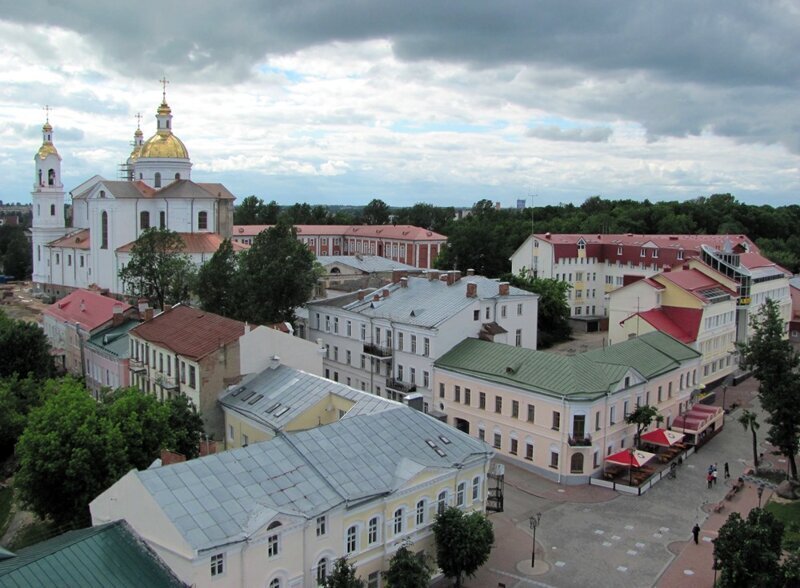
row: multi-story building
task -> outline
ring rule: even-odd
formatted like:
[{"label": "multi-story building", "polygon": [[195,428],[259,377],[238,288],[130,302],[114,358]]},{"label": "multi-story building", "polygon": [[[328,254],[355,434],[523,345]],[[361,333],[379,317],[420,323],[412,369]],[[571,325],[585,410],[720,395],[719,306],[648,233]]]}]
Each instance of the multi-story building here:
[{"label": "multi-story building", "polygon": [[123,518],[185,584],[199,587],[262,586],[268,588],[315,588],[331,571],[336,559],[345,555],[370,588],[383,585],[381,575],[400,546],[434,555],[432,525],[438,510],[448,505],[471,511],[484,511],[491,452],[490,446],[412,408],[394,403],[391,409],[341,420],[305,431],[280,434],[271,440],[181,463],[128,473],[89,504],[94,526]]},{"label": "multi-story building", "polygon": [[[447,240],[445,236],[426,229],[409,225],[295,225],[298,240],[304,243],[316,256],[335,256],[374,255],[419,268],[430,268]],[[251,245],[255,236],[270,227],[269,225],[237,225],[233,227],[232,241],[245,245]]]},{"label": "multi-story building", "polygon": [[789,279],[792,308],[792,312],[789,331],[790,340],[794,343],[800,342],[800,278],[794,278]]},{"label": "multi-story building", "polygon": [[357,254],[348,256],[341,255],[333,256],[318,256],[317,260],[325,271],[322,281],[326,288],[350,292],[360,289],[379,287],[391,281],[396,281],[394,277],[398,271],[406,271],[408,275],[421,274],[424,270],[383,257]]},{"label": "multi-story building", "polygon": [[[98,332],[89,338],[84,347],[85,364],[85,384],[97,399],[104,388],[112,390],[130,385],[130,373],[129,368],[130,346],[128,336],[128,332],[142,321],[135,319],[123,319],[122,314],[115,314],[111,326]],[[147,311],[152,314],[152,309]]]},{"label": "multi-story building", "polygon": [[448,422],[461,431],[491,443],[499,455],[560,483],[581,484],[601,471],[605,456],[632,446],[637,428],[624,420],[639,404],[657,407],[667,429],[674,419],[689,409],[693,391],[699,383],[700,353],[662,333],[652,332],[619,344],[571,356],[519,348],[468,338],[436,361],[435,380],[438,402],[444,404]]},{"label": "multi-story building", "polygon": [[538,295],[480,276],[468,275],[462,280],[459,271],[441,273],[431,270],[423,277],[399,277],[394,283],[373,291],[362,291],[334,298],[312,302],[307,305],[309,339],[322,339],[327,351],[324,361],[325,376],[375,394],[402,401],[408,393],[418,392],[423,396],[425,412],[440,412],[438,404],[432,394],[433,362],[467,337],[480,337],[535,350],[537,338]]},{"label": "multi-story building", "polygon": [[183,305],[177,304],[129,331],[130,357],[130,383],[142,391],[153,394],[162,400],[181,393],[187,396],[202,414],[206,432],[221,440],[223,432],[223,417],[217,401],[219,394],[241,378],[239,340],[249,327],[245,323]]},{"label": "multi-story building", "polygon": [[[513,273],[517,274],[524,268],[541,277],[567,281],[572,287],[568,297],[573,319],[595,322],[597,318],[607,316],[606,294],[637,279],[654,275],[667,266],[675,267],[692,258],[702,258],[709,255],[719,257],[724,250],[738,256],[742,266],[738,271],[754,271],[760,275],[769,266],[776,266],[758,254],[758,247],[744,235],[647,235],[625,234],[557,234],[546,233],[530,235],[511,257]],[[703,253],[703,248],[712,253]]]},{"label": "multi-story building", "polygon": [[[701,385],[708,385],[734,373],[738,366],[736,342],[737,320],[737,294],[735,281],[706,267],[705,272],[680,265],[678,271],[666,271],[617,289],[609,294],[609,343],[614,344],[648,332],[661,331],[690,346],[702,354]],[[702,262],[692,261],[687,264],[700,266]]]},{"label": "multi-story building", "polygon": [[42,326],[53,350],[56,361],[62,368],[76,376],[86,376],[85,347],[89,338],[111,326],[121,325],[135,310],[130,305],[89,290],[76,290],[59,301],[45,308],[42,312]]}]

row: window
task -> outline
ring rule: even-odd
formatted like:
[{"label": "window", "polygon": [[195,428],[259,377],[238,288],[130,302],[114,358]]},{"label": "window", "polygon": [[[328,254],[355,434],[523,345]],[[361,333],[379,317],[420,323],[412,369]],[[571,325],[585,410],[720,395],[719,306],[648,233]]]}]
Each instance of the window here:
[{"label": "window", "polygon": [[224,554],[215,554],[211,556],[210,565],[211,577],[222,575],[224,572]]},{"label": "window", "polygon": [[416,384],[416,380],[415,375],[416,375],[416,371],[414,367],[411,367],[410,370],[410,383],[415,384]]},{"label": "window", "polygon": [[527,404],[527,421],[533,423],[535,420],[535,406],[531,404]]},{"label": "window", "polygon": [[478,429],[478,438],[483,441],[485,441],[485,431],[482,427]]},{"label": "window", "polygon": [[466,482],[463,481],[458,484],[456,494],[456,507],[464,507],[466,503]]},{"label": "window", "polygon": [[500,396],[495,396],[495,413],[500,414],[502,413],[502,397]]},{"label": "window", "polygon": [[461,399],[461,395],[460,393],[461,391],[460,386],[456,385],[455,387],[454,385],[454,402],[456,402],[460,403]]},{"label": "window", "polygon": [[205,211],[199,211],[198,214],[198,230],[206,230],[208,227],[208,213]]},{"label": "window", "polygon": [[511,413],[512,418],[519,418],[519,402],[513,399],[512,404],[512,415]]},{"label": "window", "polygon": [[486,307],[485,310],[485,319],[488,320],[490,319],[490,307]]},{"label": "window", "polygon": [[275,578],[269,582],[269,588],[280,588],[280,580],[279,578]]},{"label": "window", "polygon": [[317,565],[316,579],[318,584],[322,584],[328,576],[327,572],[328,562],[327,558],[322,557],[318,562]]},{"label": "window", "polygon": [[427,337],[425,337],[424,340],[423,355],[427,358],[430,354],[430,339]]},{"label": "window", "polygon": [[473,311],[473,319],[474,321],[478,321],[480,318],[480,311],[481,310],[477,309]]},{"label": "window", "polygon": [[401,534],[403,532],[404,524],[403,526],[404,513],[403,509],[399,508],[394,512],[393,521],[393,531],[395,535]]},{"label": "window", "polygon": [[507,309],[506,305],[501,305],[501,318],[506,318],[507,314]]},{"label": "window", "polygon": [[479,476],[475,476],[472,481],[472,500],[477,501],[480,497],[480,485],[481,481]]},{"label": "window", "polygon": [[103,211],[101,215],[101,249],[108,249],[108,215],[106,211]]},{"label": "window", "polygon": [[346,335],[347,337],[351,337],[352,335],[352,323],[349,319],[346,323]]},{"label": "window", "polygon": [[351,554],[355,552],[357,547],[357,527],[354,525],[348,528],[346,532],[346,545],[345,554]]},{"label": "window", "polygon": [[147,211],[141,211],[140,214],[140,229],[143,230],[150,228],[150,213]]},{"label": "window", "polygon": [[401,351],[403,350],[404,342],[404,335],[402,332],[398,332],[397,335],[397,349]]},{"label": "window", "polygon": [[369,520],[368,525],[368,543],[371,545],[378,541],[378,518],[374,517]]},{"label": "window", "polygon": [[533,457],[534,447],[532,443],[528,442],[526,444],[526,448],[525,459],[529,461],[533,461]]},{"label": "window", "polygon": [[360,339],[363,341],[365,341],[366,337],[366,325],[364,324],[363,323],[360,327]]},{"label": "window", "polygon": [[367,584],[367,588],[379,588],[380,575],[380,571],[376,571],[369,574]]},{"label": "window", "polygon": [[643,248],[641,248],[640,253],[640,257],[645,257],[646,255],[646,250]]},{"label": "window", "polygon": [[425,521],[425,516],[426,506],[424,500],[417,501],[416,510],[416,516],[415,521],[417,526],[423,525]]},{"label": "window", "polygon": [[83,268],[85,264],[85,260],[83,255],[80,255],[79,260],[79,264],[81,268]]},{"label": "window", "polygon": [[160,211],[159,214],[159,226],[162,230],[166,228],[166,215],[165,211]]},{"label": "window", "polygon": [[351,363],[351,352],[352,351],[348,350],[346,352],[346,361],[347,365],[350,365]]},{"label": "window", "polygon": [[610,412],[610,417],[609,419],[610,425],[615,425],[616,421],[615,416],[615,406],[611,406],[610,409],[609,414]]},{"label": "window", "polygon": [[518,348],[522,346],[522,330],[520,329],[516,329],[515,336],[515,344]]},{"label": "window", "polygon": [[437,501],[437,513],[443,513],[447,505],[447,491],[443,490],[438,494]]},{"label": "window", "polygon": [[500,433],[495,432],[493,436],[493,447],[497,449],[500,449],[502,445],[502,434]]},{"label": "window", "polygon": [[189,387],[194,388],[196,387],[196,370],[195,366],[189,366]]},{"label": "window", "polygon": [[339,318],[334,316],[333,331],[336,334],[338,334],[339,330]]},{"label": "window", "polygon": [[595,430],[598,431],[600,430],[600,413],[598,410],[595,414]]},{"label": "window", "polygon": [[471,391],[469,388],[465,388],[464,391],[464,404],[468,406],[470,405],[471,401]]},{"label": "window", "polygon": [[411,341],[411,353],[412,353],[416,354],[417,350],[417,340],[416,335],[412,334],[410,339]]},{"label": "window", "polygon": [[397,369],[397,378],[399,381],[403,381],[404,372],[404,368],[403,366],[398,364]]},{"label": "window", "polygon": [[552,418],[552,429],[556,431],[560,431],[560,412],[557,411],[553,411]]},{"label": "window", "polygon": [[623,411],[624,417],[627,417],[629,413],[629,401],[627,400],[626,399],[623,403]]},{"label": "window", "polygon": [[156,172],[154,178],[154,187],[156,188],[160,188],[161,186],[161,174],[158,172]]},{"label": "window", "polygon": [[571,473],[583,473],[584,467],[584,457],[582,453],[579,452],[572,455],[571,459],[570,468]]},{"label": "window", "polygon": [[486,406],[486,396],[484,392],[479,392],[479,408],[485,410]]},{"label": "window", "polygon": [[316,517],[316,536],[319,537],[326,535],[326,515]]},{"label": "window", "polygon": [[[267,553],[268,557],[276,557],[279,553],[279,535],[280,534],[276,533],[268,536],[267,545]],[[275,529],[281,526],[281,522],[272,522],[267,528],[268,530]]]},{"label": "window", "polygon": [[559,456],[558,452],[554,451],[551,451],[550,456],[550,467],[553,468],[557,469],[559,464]]},{"label": "window", "polygon": [[517,306],[517,315],[520,316],[523,314],[523,305],[522,303],[518,303]]},{"label": "window", "polygon": [[445,385],[444,383],[440,383],[439,386],[439,396],[440,398],[444,398],[445,396]]},{"label": "window", "polygon": [[518,451],[518,440],[512,438],[510,442],[510,451],[511,455],[517,455]]},{"label": "window", "polygon": [[428,371],[423,371],[423,387],[428,388],[430,383],[429,381],[430,379],[430,375]]}]

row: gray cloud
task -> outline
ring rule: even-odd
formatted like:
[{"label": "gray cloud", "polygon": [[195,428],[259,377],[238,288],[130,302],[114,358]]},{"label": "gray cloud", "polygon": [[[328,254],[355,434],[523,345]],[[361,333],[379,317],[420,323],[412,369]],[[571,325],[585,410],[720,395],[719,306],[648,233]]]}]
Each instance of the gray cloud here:
[{"label": "gray cloud", "polygon": [[569,128],[565,129],[552,125],[546,125],[532,128],[527,131],[527,136],[552,141],[585,142],[607,142],[613,132],[611,128],[605,127],[575,128]]}]

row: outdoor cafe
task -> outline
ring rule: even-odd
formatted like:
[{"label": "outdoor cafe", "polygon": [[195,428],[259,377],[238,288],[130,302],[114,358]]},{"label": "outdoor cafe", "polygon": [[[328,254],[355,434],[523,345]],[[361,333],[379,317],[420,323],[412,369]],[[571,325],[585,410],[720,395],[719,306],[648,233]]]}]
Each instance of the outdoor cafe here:
[{"label": "outdoor cafe", "polygon": [[721,430],[724,424],[724,412],[721,407],[699,404],[695,404],[690,410],[674,419],[672,425],[672,429],[685,435],[686,443],[697,447],[703,444],[709,440]]},{"label": "outdoor cafe", "polygon": [[605,465],[603,475],[603,480],[612,483],[615,489],[618,485],[624,485],[630,487],[640,487],[649,481],[658,480],[665,474],[674,476],[673,472],[677,458],[688,448],[683,442],[685,434],[674,431],[658,428],[641,435],[641,445],[644,449],[626,449],[605,458]]}]

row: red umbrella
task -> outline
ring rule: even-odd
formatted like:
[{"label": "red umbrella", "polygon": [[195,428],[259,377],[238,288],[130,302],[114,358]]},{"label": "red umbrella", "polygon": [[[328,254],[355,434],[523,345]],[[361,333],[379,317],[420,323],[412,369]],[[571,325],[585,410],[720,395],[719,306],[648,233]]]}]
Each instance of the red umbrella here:
[{"label": "red umbrella", "polygon": [[635,450],[631,451],[626,449],[605,458],[605,461],[611,463],[629,467],[640,467],[646,463],[655,456],[655,454],[639,450]]},{"label": "red umbrella", "polygon": [[669,447],[679,442],[684,438],[683,434],[668,430],[657,428],[657,429],[641,435],[641,441],[649,443],[658,446]]}]

